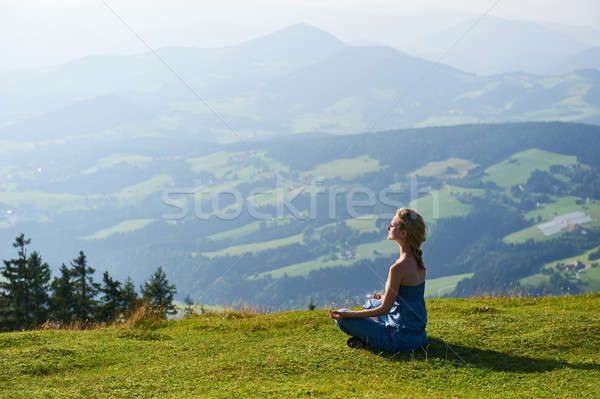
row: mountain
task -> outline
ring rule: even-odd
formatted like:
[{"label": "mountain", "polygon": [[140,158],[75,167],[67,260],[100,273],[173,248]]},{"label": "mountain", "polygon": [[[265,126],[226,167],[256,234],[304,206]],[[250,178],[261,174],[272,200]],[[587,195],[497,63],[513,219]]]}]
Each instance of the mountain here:
[{"label": "mountain", "polygon": [[579,52],[568,59],[566,62],[568,66],[571,70],[580,69],[595,69],[600,70],[600,46],[596,46],[583,51]]},{"label": "mountain", "polygon": [[589,26],[578,26],[561,24],[549,22],[545,22],[541,24],[551,29],[562,33],[566,35],[579,42],[591,47],[600,46],[600,30],[593,28]]},{"label": "mountain", "polygon": [[[529,73],[548,75],[560,74],[571,72],[563,68],[564,59],[586,49],[590,46],[574,38],[568,34],[528,21],[509,20],[491,16],[486,16],[480,19],[467,20],[451,28],[428,36],[420,42],[424,52],[419,54],[430,59],[437,59],[448,51],[442,62],[462,70],[483,75],[489,75],[519,71]],[[460,42],[454,45],[461,38]]]},{"label": "mountain", "polygon": [[[130,56],[100,56],[88,57],[57,67],[0,75],[1,88],[0,132],[4,138],[19,141],[62,138],[101,133],[105,128],[130,137],[142,134],[165,135],[179,138],[189,135],[220,143],[300,133],[321,132],[344,134],[402,127],[415,127],[466,123],[541,120],[558,120],[596,123],[600,122],[600,108],[595,93],[600,85],[597,74],[578,71],[549,77],[517,72],[482,77],[444,64],[437,64],[389,47],[345,45],[333,36],[315,27],[299,24],[237,45],[218,49],[165,48],[152,52]],[[98,122],[85,111],[94,107],[103,120]],[[115,99],[112,104],[105,103],[107,98]]]},{"label": "mountain", "polygon": [[[298,24],[259,38],[226,48],[210,49],[183,47],[172,47],[157,49],[155,54],[149,52],[128,56],[106,55],[85,57],[59,66],[8,72],[0,74],[0,103],[3,107],[0,111],[0,125],[65,106],[80,99],[103,95],[127,93],[134,91],[144,93],[162,93],[175,90],[179,98],[189,96],[189,89],[181,84],[179,76],[203,95],[222,95],[224,90],[237,95],[248,87],[256,89],[264,79],[269,79],[320,60],[343,46],[342,42],[328,33],[305,24]],[[163,63],[163,59],[178,75],[174,75]]]}]

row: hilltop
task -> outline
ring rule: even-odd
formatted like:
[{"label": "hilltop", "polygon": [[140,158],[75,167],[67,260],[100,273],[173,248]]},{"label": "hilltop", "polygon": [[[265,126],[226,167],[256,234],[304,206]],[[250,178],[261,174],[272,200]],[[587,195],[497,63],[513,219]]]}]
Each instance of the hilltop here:
[{"label": "hilltop", "polygon": [[33,331],[0,334],[0,362],[4,365],[0,378],[0,390],[4,397],[253,397],[275,396],[280,397],[483,397],[598,397],[600,372],[600,294],[577,296],[532,298],[428,299],[430,343],[428,349],[396,355],[348,348],[345,344],[346,336],[336,328],[325,309],[310,311],[292,311],[261,315],[245,312],[208,313],[187,319],[154,323],[141,323],[132,328],[114,327],[83,331]]}]

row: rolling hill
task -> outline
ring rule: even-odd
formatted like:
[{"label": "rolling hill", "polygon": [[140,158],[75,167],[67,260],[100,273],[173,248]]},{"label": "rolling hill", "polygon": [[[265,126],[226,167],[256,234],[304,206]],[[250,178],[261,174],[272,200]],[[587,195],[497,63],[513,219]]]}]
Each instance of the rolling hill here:
[{"label": "rolling hill", "polygon": [[[138,282],[160,264],[177,286],[180,297],[188,295],[208,304],[243,302],[302,309],[310,299],[321,305],[344,299],[361,298],[366,292],[383,289],[386,269],[398,253],[396,245],[386,239],[385,229],[392,211],[401,206],[412,206],[424,215],[431,231],[424,248],[429,281],[443,288],[429,294],[466,296],[526,289],[518,283],[528,276],[540,274],[542,266],[595,248],[600,194],[597,181],[599,128],[592,125],[555,122],[538,123],[482,124],[399,130],[353,135],[299,135],[219,145],[206,143],[202,138],[139,137],[135,140],[108,136],[101,141],[86,139],[71,147],[55,142],[22,150],[27,156],[7,158],[2,170],[4,187],[0,194],[0,236],[5,244],[0,253],[3,260],[13,256],[10,243],[21,231],[32,238],[33,245],[55,269],[83,249],[98,272],[108,270],[120,280],[130,276]],[[581,211],[593,221],[583,224],[587,236],[565,229],[545,237],[539,227],[560,214]],[[557,275],[552,293],[558,294],[568,287]],[[570,291],[597,289],[594,283],[586,288],[571,280]],[[348,207],[352,196],[358,206]]]},{"label": "rolling hill", "polygon": [[413,353],[391,353],[347,348],[345,341],[347,336],[336,327],[326,310],[257,314],[246,311],[207,312],[197,317],[160,323],[137,323],[130,327],[122,326],[79,331],[60,330],[13,332],[0,334],[0,357],[3,367],[0,389],[7,397],[73,397],[86,396],[120,398],[155,396],[186,398],[239,396],[248,397],[280,396],[291,397],[454,397],[595,397],[599,395],[600,365],[598,319],[600,315],[600,296],[596,295],[538,298],[479,298],[467,300],[449,299],[427,301],[429,346]]},{"label": "rolling hill", "polygon": [[[476,123],[558,120],[596,123],[600,122],[600,72],[594,69],[570,70],[549,77],[508,70],[496,75],[482,76],[420,58],[390,47],[346,45],[330,34],[309,25],[299,24],[238,45],[219,49],[165,48],[149,53],[126,56],[109,55],[88,57],[49,68],[0,73],[0,136],[7,153],[14,146],[39,141],[75,143],[83,137],[103,138],[117,135],[128,138],[169,136],[174,139],[191,136],[207,142],[222,143],[293,134],[321,132],[343,134],[401,128]],[[161,60],[167,63],[176,75],[163,65]]]}]

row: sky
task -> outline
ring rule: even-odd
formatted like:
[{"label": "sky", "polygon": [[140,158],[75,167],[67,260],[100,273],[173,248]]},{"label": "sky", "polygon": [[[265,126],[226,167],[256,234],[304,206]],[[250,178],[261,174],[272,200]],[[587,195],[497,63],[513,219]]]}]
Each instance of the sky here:
[{"label": "sky", "polygon": [[[0,49],[3,61],[0,65],[0,71],[64,63],[72,59],[94,54],[132,54],[146,51],[144,45],[123,23],[121,19],[153,48],[173,46],[218,47],[235,44],[301,22],[317,26],[348,42],[373,42],[400,48],[409,47],[416,38],[448,28],[466,19],[480,17],[496,0],[433,1],[329,0],[223,0],[217,1],[189,0],[150,1],[144,0],[0,0]],[[600,31],[600,0],[500,0],[489,15],[503,18],[591,27]]]}]

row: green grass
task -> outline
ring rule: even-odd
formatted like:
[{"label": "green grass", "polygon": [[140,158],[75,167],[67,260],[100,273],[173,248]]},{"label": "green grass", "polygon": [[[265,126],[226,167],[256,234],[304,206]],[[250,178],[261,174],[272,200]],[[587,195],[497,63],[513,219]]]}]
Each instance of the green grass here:
[{"label": "green grass", "polygon": [[91,200],[95,203],[100,200],[100,196],[96,195],[87,196],[67,193],[49,193],[38,191],[24,191],[20,192],[0,192],[0,202],[11,207],[26,206],[32,206],[39,210],[53,210],[58,211],[90,209],[91,204],[88,204],[87,200]]},{"label": "green grass", "polygon": [[135,205],[150,195],[161,190],[166,187],[174,184],[174,180],[172,176],[168,174],[160,174],[142,182],[124,188],[118,192],[111,195],[114,199],[115,198],[120,206]]},{"label": "green grass", "polygon": [[191,158],[187,160],[191,170],[196,173],[203,172],[208,172],[213,174],[217,177],[221,177],[230,171],[236,169],[233,160],[236,157],[241,157],[245,155],[242,153],[230,153],[221,151],[203,157]]},{"label": "green grass", "polygon": [[221,250],[208,252],[204,252],[203,255],[212,258],[218,256],[223,256],[227,255],[234,256],[240,255],[246,253],[256,253],[261,251],[295,243],[301,243],[302,241],[303,233],[277,239],[261,242],[246,244],[231,246]]},{"label": "green grass", "polygon": [[532,238],[535,241],[542,241],[554,238],[560,234],[560,232],[549,236],[545,236],[539,228],[535,225],[534,225],[510,234],[504,237],[503,240],[505,243],[514,244],[522,243]]},{"label": "green grass", "polygon": [[136,231],[142,229],[151,223],[155,221],[154,219],[131,219],[118,223],[118,224],[98,231],[93,234],[83,237],[84,240],[92,240],[103,239],[108,237],[114,234],[122,233],[126,233]]},{"label": "green grass", "polygon": [[92,174],[97,172],[102,169],[110,168],[121,163],[125,163],[131,167],[142,167],[147,166],[152,161],[152,157],[140,155],[128,154],[114,154],[109,156],[99,159],[96,165],[90,168],[83,170],[80,174]]},{"label": "green grass", "polygon": [[341,259],[336,253],[337,259],[332,259],[332,254],[325,255],[311,260],[286,266],[276,269],[260,273],[251,278],[262,278],[269,274],[273,278],[281,278],[286,274],[289,276],[308,276],[310,271],[325,268],[345,266],[350,266],[359,260],[368,259],[373,259],[379,256],[384,256],[388,255],[392,256],[399,253],[398,245],[386,239],[362,244],[357,246],[354,252],[354,257],[350,259]]},{"label": "green grass", "polygon": [[339,159],[319,165],[311,171],[309,171],[302,174],[306,177],[322,177],[327,179],[338,178],[338,177],[345,180],[351,180],[365,174],[378,171],[383,169],[378,160],[371,158],[367,155],[363,155],[358,157],[347,159]]},{"label": "green grass", "polygon": [[[430,162],[424,166],[408,174],[409,176],[414,175],[440,177],[464,177],[469,170],[479,165],[468,160],[459,158],[450,158],[446,160]],[[456,169],[457,173],[445,174],[448,167]]]},{"label": "green grass", "polygon": [[434,298],[439,297],[443,295],[451,293],[455,288],[458,282],[466,278],[470,278],[474,273],[466,273],[464,274],[460,274],[449,276],[432,279],[427,279],[425,286],[425,297],[430,298]]},{"label": "green grass", "polygon": [[[244,181],[251,179],[256,179],[263,175],[263,172],[268,171],[282,172],[289,173],[290,168],[280,162],[266,156],[264,152],[236,152],[238,153],[220,151],[203,157],[191,158],[187,160],[191,170],[196,173],[203,172],[207,172],[212,174],[218,178],[225,178],[229,180]],[[263,162],[264,169],[259,169],[254,163],[255,159]]]},{"label": "green grass", "polygon": [[506,188],[516,184],[524,184],[535,169],[548,171],[550,166],[562,164],[577,164],[577,156],[565,155],[537,149],[530,149],[513,155],[508,159],[489,167],[484,171],[489,175],[483,178],[484,181],[493,181],[499,186]]},{"label": "green grass", "polygon": [[[227,239],[236,239],[241,237],[246,236],[259,231],[262,220],[258,220],[237,228],[214,234],[207,236],[209,239],[217,241]],[[290,218],[283,218],[281,219],[276,219],[264,220],[266,228],[271,228],[277,226],[288,224],[293,220]]]},{"label": "green grass", "polygon": [[[418,211],[427,223],[431,223],[440,218],[446,218],[456,216],[463,216],[468,214],[471,210],[471,205],[460,201],[457,197],[457,194],[467,192],[468,189],[447,185],[439,190],[433,190],[422,197],[410,202],[409,207]],[[478,191],[472,191],[472,194],[479,195]]]},{"label": "green grass", "polygon": [[344,134],[359,133],[363,131],[366,127],[365,121],[363,117],[363,105],[364,100],[359,97],[348,97],[340,100],[318,113],[314,112],[308,112],[301,114],[292,121],[292,131],[294,134],[313,131],[322,130],[335,134]]},{"label": "green grass", "polygon": [[508,235],[503,238],[504,243],[522,243],[530,239],[537,241],[542,241],[555,238],[568,231],[566,228],[557,233],[553,234],[549,236],[545,236],[537,226],[540,224],[551,221],[554,217],[562,214],[580,211],[591,217],[592,221],[583,224],[583,226],[592,228],[600,225],[600,201],[596,200],[591,200],[587,203],[581,204],[576,204],[577,197],[569,196],[565,196],[561,197],[551,196],[553,202],[545,204],[541,207],[526,213],[524,217],[531,221],[535,221],[539,215],[541,221],[533,226],[528,227]]},{"label": "green grass", "polygon": [[[373,259],[378,256],[383,255],[390,255],[398,252],[398,247],[388,240],[383,240],[357,245],[353,258],[349,259],[342,259],[335,253],[336,259],[332,259],[333,254],[323,255],[311,260],[290,265],[257,274],[249,279],[260,278],[270,275],[273,278],[281,278],[286,274],[289,276],[308,276],[310,271],[325,268],[344,266],[349,266],[362,259]],[[364,215],[355,218],[344,220],[350,228],[363,232],[372,232],[378,230],[375,224],[376,220],[376,215]],[[336,223],[331,223],[315,229],[315,233],[320,233],[325,227],[333,227]]]},{"label": "green grass", "polygon": [[107,205],[112,205],[114,201],[119,206],[124,206],[135,205],[150,195],[174,183],[172,176],[165,174],[160,174],[139,183],[124,188],[117,192],[107,195],[99,194],[81,195],[66,193],[49,193],[38,191],[6,192],[0,192],[0,202],[10,207],[27,206],[31,206],[42,211],[50,211],[58,212],[80,210],[93,210],[99,207]]},{"label": "green grass", "polygon": [[528,212],[523,216],[527,219],[536,220],[539,215],[543,221],[550,221],[556,216],[577,211],[581,211],[589,215],[598,213],[600,209],[600,204],[598,200],[591,200],[587,203],[577,205],[576,200],[581,199],[573,196],[564,196],[560,197],[554,196],[550,196],[553,202],[545,204],[541,207]]},{"label": "green grass", "polygon": [[369,215],[364,215],[354,218],[344,220],[348,226],[353,229],[364,233],[375,232],[379,230],[376,225],[377,215],[371,214],[367,214]]},{"label": "green grass", "polygon": [[[590,260],[588,255],[600,249],[600,246],[588,250],[578,255],[549,262],[543,265],[540,269],[549,269],[556,271],[556,267],[557,263],[571,263],[577,260],[589,266],[584,270],[580,271],[581,283],[584,283],[581,287],[583,291],[588,293],[600,291],[600,266],[595,267],[591,267],[591,263],[600,263],[600,260]],[[549,275],[541,273],[539,273],[523,278],[519,282],[523,285],[528,285],[536,287],[549,287]],[[572,280],[575,273],[571,272],[570,275]],[[565,277],[565,271],[561,272]]]},{"label": "green grass", "polygon": [[[339,254],[334,254],[338,257],[332,259],[333,254],[324,255],[308,261],[302,262],[263,272],[250,277],[252,279],[265,277],[269,275],[273,278],[282,278],[286,273],[289,277],[296,276],[302,276],[307,277],[311,270],[318,270],[324,268],[351,266],[358,261],[367,259],[372,260],[378,257],[399,255],[399,250],[397,244],[385,238],[375,241],[361,244],[357,246],[354,251],[354,257],[347,259],[340,258]],[[439,287],[437,282],[431,279],[436,294],[440,288],[444,288],[440,294],[434,295],[432,290],[431,296],[437,296],[442,295],[453,290],[454,287],[459,280],[469,276],[465,275],[460,275],[441,278],[446,280],[439,280]],[[366,215],[345,221],[351,227],[357,229],[365,229],[367,231],[376,231],[374,215]],[[222,255],[233,246],[218,252]],[[334,223],[328,225],[322,226],[319,230],[327,226],[333,226]],[[242,247],[250,247],[254,244],[249,244]],[[381,233],[385,236],[385,231]],[[239,251],[235,249],[236,254]]]},{"label": "green grass", "polygon": [[[315,259],[299,263],[286,266],[276,269],[258,274],[250,278],[260,278],[265,277],[268,273],[273,278],[282,278],[286,273],[290,276],[307,276],[311,270],[316,270],[321,268],[351,265],[358,260],[367,258],[371,259],[376,256],[375,250],[386,253],[394,253],[399,250],[386,239],[371,243],[362,244],[357,247],[355,258],[349,260],[335,259],[331,259],[331,255],[320,256]],[[283,245],[288,245],[295,242],[302,243],[302,234],[269,241],[233,246],[217,251],[203,253],[209,257],[229,255],[238,255],[247,252],[253,253]],[[378,231],[376,224],[376,215],[370,214],[344,220],[349,227],[361,232],[371,232]],[[257,231],[260,221],[249,224],[236,229],[208,237],[216,238],[233,237],[233,234],[238,235],[244,235],[249,234],[248,231]],[[315,234],[320,238],[321,231],[327,227],[331,227],[335,226],[335,222],[315,228]]]},{"label": "green grass", "polygon": [[327,310],[295,311],[253,316],[239,312],[217,313],[130,329],[119,327],[78,331],[37,331],[0,334],[0,391],[5,398],[152,398],[244,397],[409,398],[504,398],[508,397],[541,398],[594,398],[600,395],[600,295],[536,298],[427,299],[429,347],[410,353],[391,354],[374,350],[349,349],[345,343],[347,336],[336,327]]},{"label": "green grass", "polygon": [[[352,229],[364,233],[380,231],[380,230],[376,225],[377,218],[378,216],[374,214],[366,214],[353,218],[345,219],[344,222]],[[326,228],[333,227],[336,225],[336,221],[328,224],[321,226],[315,229],[316,232],[320,232]],[[381,230],[382,232],[385,230]]]},{"label": "green grass", "polygon": [[359,259],[346,260],[336,259],[331,259],[331,255],[327,255],[325,256],[321,256],[315,259],[286,266],[276,269],[260,273],[255,276],[248,277],[249,279],[262,278],[269,275],[273,278],[282,278],[286,273],[289,277],[296,276],[302,276],[306,277],[313,270],[317,270],[325,268],[344,266],[350,266]]}]

